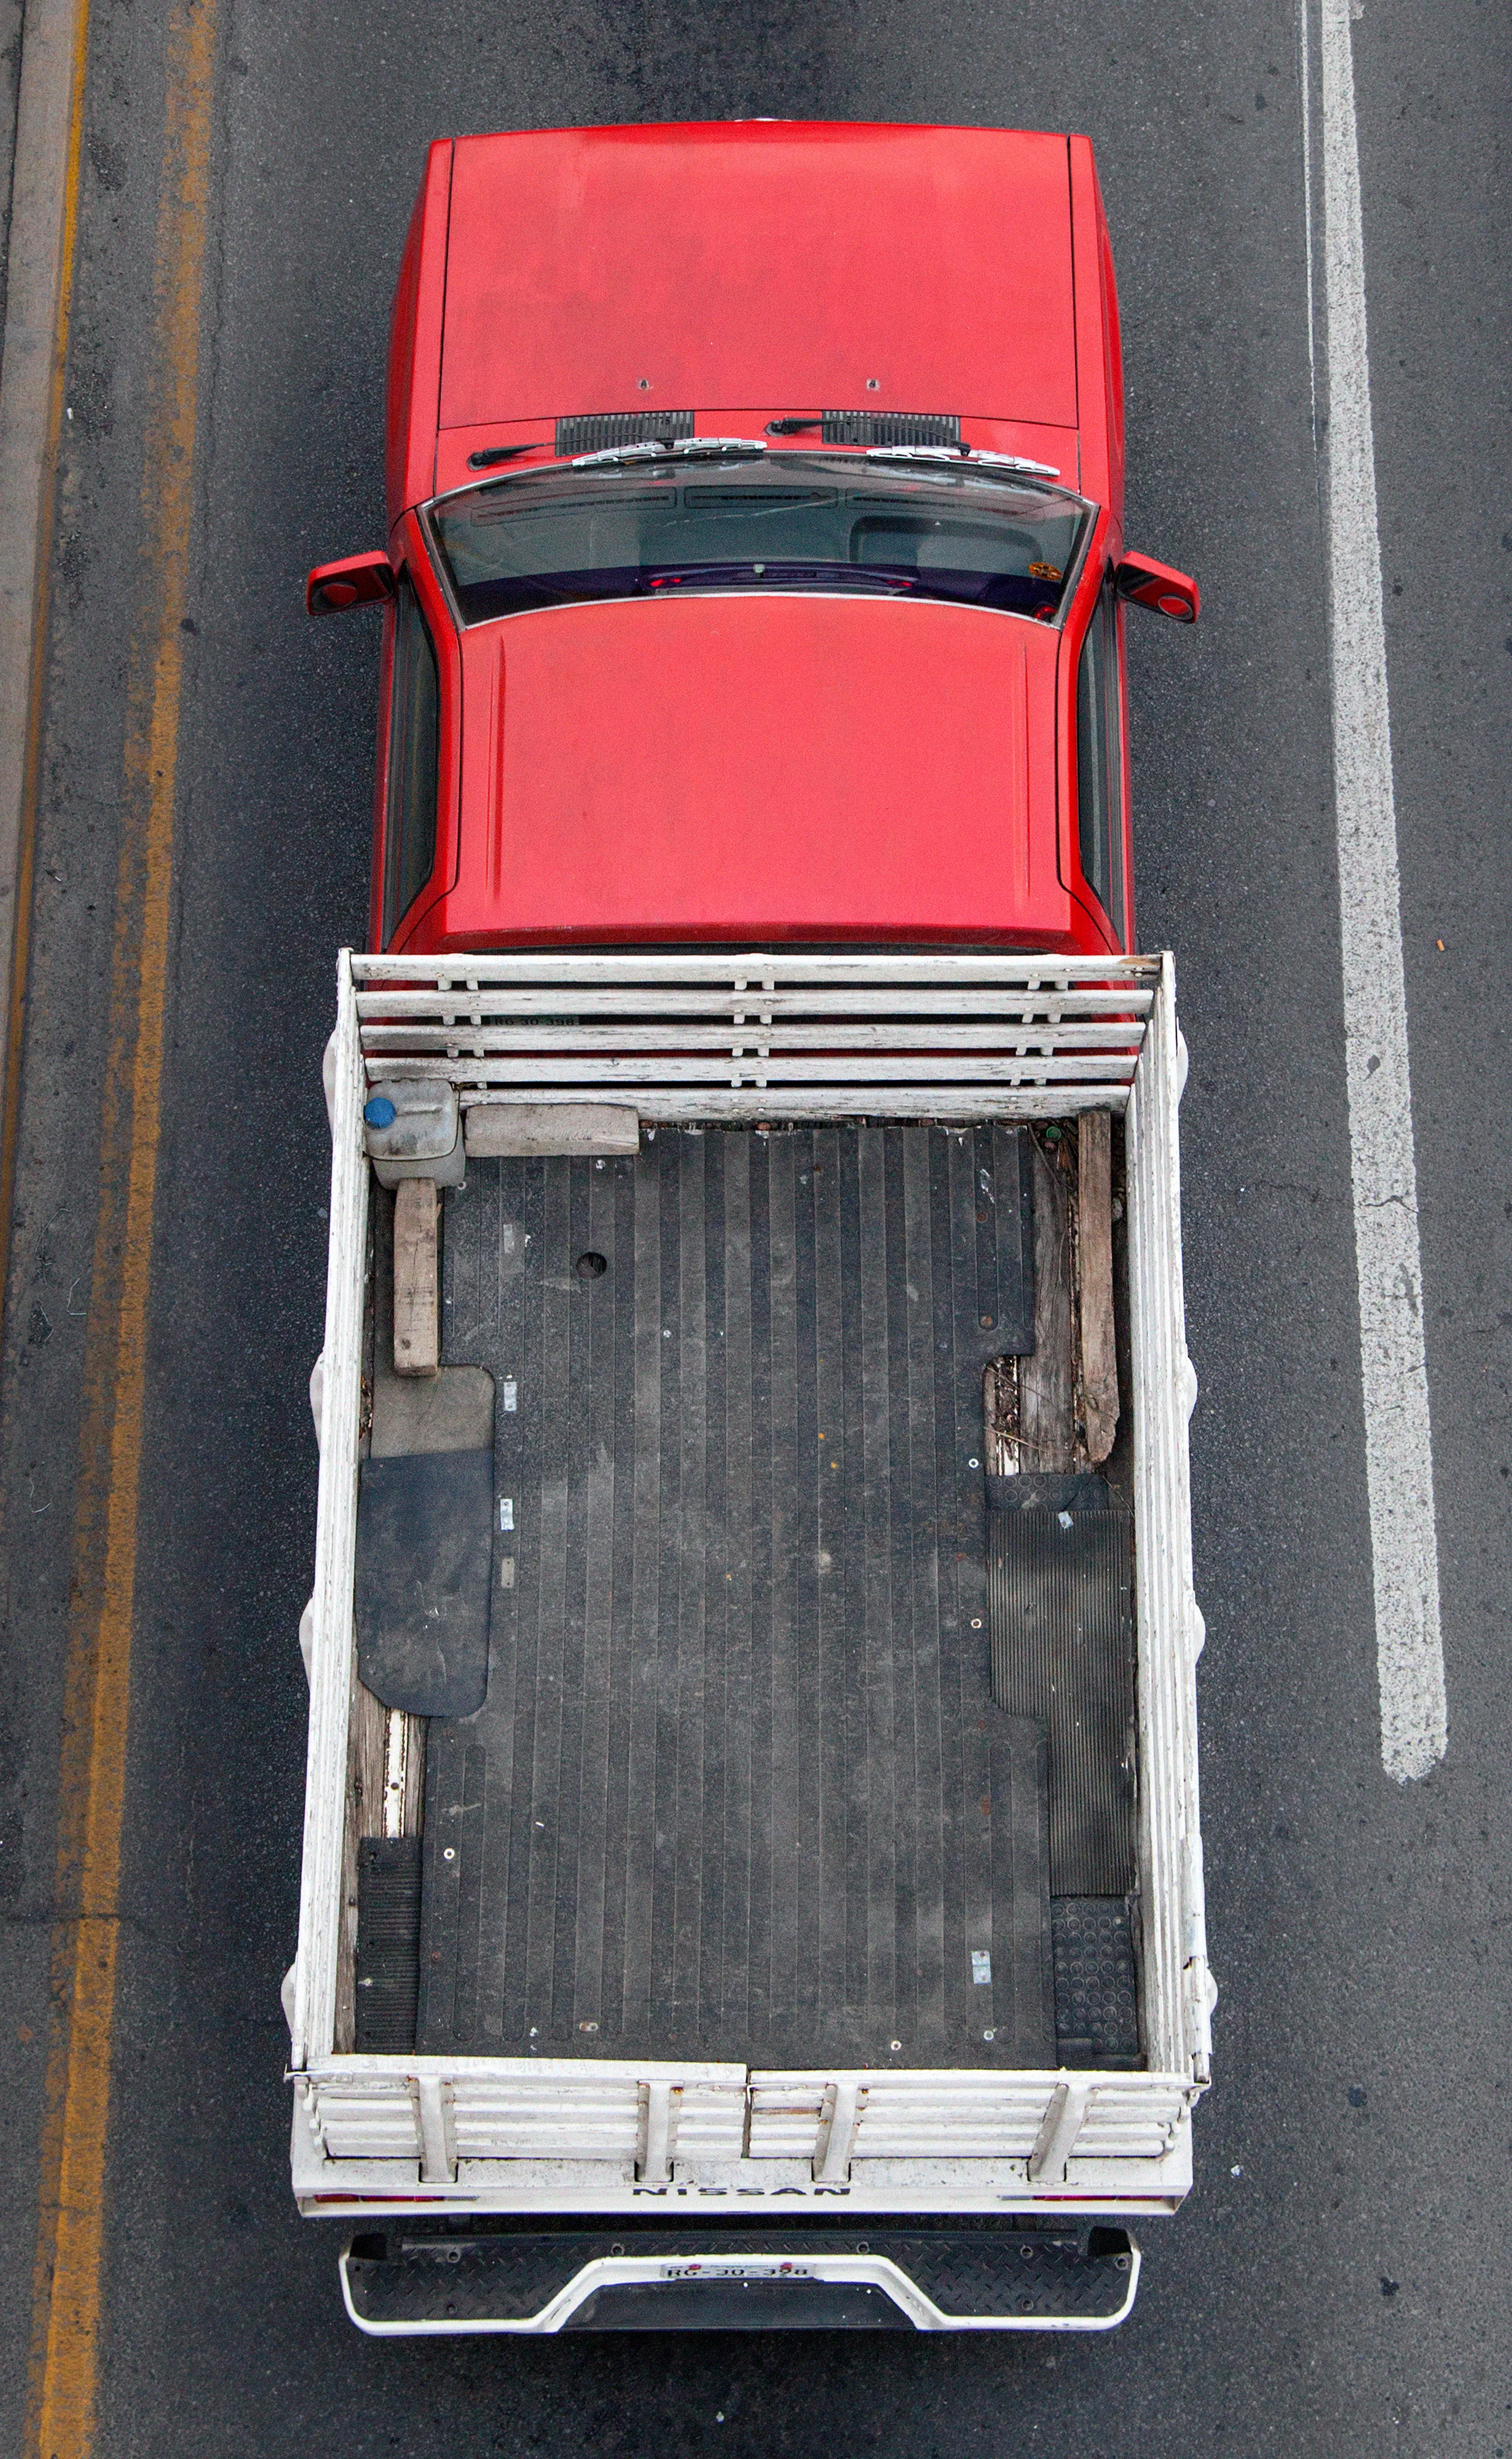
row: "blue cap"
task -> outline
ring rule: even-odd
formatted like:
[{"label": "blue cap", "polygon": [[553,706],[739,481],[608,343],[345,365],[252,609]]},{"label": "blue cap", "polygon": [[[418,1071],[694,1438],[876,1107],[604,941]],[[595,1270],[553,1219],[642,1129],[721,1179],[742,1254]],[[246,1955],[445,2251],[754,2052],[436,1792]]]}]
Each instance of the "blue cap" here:
[{"label": "blue cap", "polygon": [[368,1100],[365,1106],[364,1118],[367,1124],[375,1129],[386,1129],[393,1124],[396,1115],[394,1103],[386,1096],[378,1095]]}]

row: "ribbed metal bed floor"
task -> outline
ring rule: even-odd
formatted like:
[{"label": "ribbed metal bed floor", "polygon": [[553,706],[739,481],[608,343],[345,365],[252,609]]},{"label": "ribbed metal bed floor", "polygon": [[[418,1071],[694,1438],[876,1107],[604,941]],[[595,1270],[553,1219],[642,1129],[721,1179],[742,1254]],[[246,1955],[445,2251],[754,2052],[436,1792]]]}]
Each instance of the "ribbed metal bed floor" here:
[{"label": "ribbed metal bed floor", "polygon": [[1028,1157],[1018,1130],[887,1126],[773,1132],[661,1130],[631,1159],[475,1162],[444,1205],[444,1356],[495,1376],[495,1501],[488,1699],[476,1716],[429,1726],[418,2042],[420,2049],[737,2058],[761,2064],[1050,2065],[1055,2055],[1043,1732],[993,1704],[989,1672],[981,1374],[987,1358],[1032,1347],[1034,1305]]}]

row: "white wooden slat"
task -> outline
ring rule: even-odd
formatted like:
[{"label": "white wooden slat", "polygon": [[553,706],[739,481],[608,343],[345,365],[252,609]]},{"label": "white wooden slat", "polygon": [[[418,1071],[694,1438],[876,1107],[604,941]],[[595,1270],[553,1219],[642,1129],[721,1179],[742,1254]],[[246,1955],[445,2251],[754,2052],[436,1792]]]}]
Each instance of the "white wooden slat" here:
[{"label": "white wooden slat", "polygon": [[632,2078],[600,2085],[591,2075],[556,2079],[534,2091],[506,2079],[497,2083],[477,2074],[457,2075],[454,2081],[461,2106],[495,2113],[529,2115],[542,2112],[553,2114],[563,2109],[563,2084],[572,2082],[571,2107],[591,2115],[619,2113],[636,2107],[638,2082]]},{"label": "white wooden slat", "polygon": [[563,1006],[562,990],[571,989],[571,1005],[578,1015],[676,1017],[760,1015],[771,1018],[817,1016],[894,1017],[985,1016],[1019,1024],[1054,1015],[1055,1020],[1147,1015],[1154,993],[1133,981],[1114,989],[1060,986],[1030,993],[1015,985],[940,989],[925,985],[784,988],[716,989],[680,984],[612,989],[560,982],[540,987],[491,986],[479,991],[386,988],[358,994],[358,1014],[364,1022],[454,1017],[460,1025],[514,1018],[551,1018]]},{"label": "white wooden slat", "polygon": [[460,2159],[488,2158],[552,2158],[565,2160],[625,2160],[633,2158],[636,2142],[635,2121],[613,2125],[564,2121],[555,2126],[457,2118],[453,2119],[456,2156]]},{"label": "white wooden slat", "polygon": [[753,1053],[719,1067],[712,1057],[704,1060],[677,1055],[624,1059],[587,1050],[577,1058],[543,1055],[514,1060],[496,1052],[475,1057],[460,1052],[444,1066],[431,1058],[368,1058],[369,1073],[388,1079],[417,1079],[445,1074],[461,1083],[513,1085],[620,1083],[634,1086],[722,1081],[737,1069],[746,1079],[763,1075],[773,1084],[918,1082],[1004,1084],[1021,1082],[1129,1082],[1135,1065],[1134,1052],[1036,1057],[982,1056],[960,1060],[904,1052],[879,1052],[871,1058],[776,1056],[759,1061]]},{"label": "white wooden slat", "polygon": [[336,2160],[394,2160],[411,2164],[418,2162],[418,2142],[404,2139],[398,2131],[376,2131],[347,2125],[338,2117],[322,2130],[322,2144],[327,2157]]},{"label": "white wooden slat", "polygon": [[[682,1091],[659,1086],[638,1093],[637,1107],[642,1124],[718,1123],[736,1120],[785,1124],[801,1119],[862,1118],[878,1122],[926,1119],[942,1124],[967,1124],[996,1117],[1062,1119],[1087,1107],[1104,1107],[1121,1114],[1127,1101],[1127,1085],[1102,1082],[952,1090],[935,1086],[783,1088],[779,1096],[759,1088],[737,1089],[713,1086]],[[578,1089],[537,1087],[531,1092],[532,1103],[580,1101]],[[493,1093],[462,1085],[460,1095],[463,1107],[516,1098],[509,1092]]]},{"label": "white wooden slat", "polygon": [[586,2088],[592,2093],[609,2093],[625,2085],[636,2088],[652,2073],[688,2085],[745,2088],[747,2069],[734,2062],[692,2061],[649,2062],[601,2058],[563,2059],[419,2052],[400,2057],[386,2052],[346,2052],[310,2063],[310,2079],[342,2091],[370,2086],[379,2091],[394,2088],[394,2079],[437,2074],[461,2084],[550,2098],[564,2082]]},{"label": "white wooden slat", "polygon": [[414,2104],[408,2092],[397,2093],[381,2103],[324,2091],[318,2105],[321,2138],[329,2156],[339,2158],[388,2158],[417,2160],[420,2153],[419,2126]]},{"label": "white wooden slat", "polygon": [[627,1025],[617,1021],[598,1026],[528,1024],[487,1027],[480,1038],[470,1025],[364,1025],[362,1034],[364,1052],[374,1057],[418,1055],[468,1046],[476,1057],[479,1039],[491,1054],[524,1052],[696,1052],[808,1051],[895,1052],[901,1048],[1012,1052],[1087,1050],[1137,1054],[1143,1027],[1109,1023],[1057,1026],[930,1022],[905,1036],[898,1024],[828,1022],[778,1027],[762,1023]]}]

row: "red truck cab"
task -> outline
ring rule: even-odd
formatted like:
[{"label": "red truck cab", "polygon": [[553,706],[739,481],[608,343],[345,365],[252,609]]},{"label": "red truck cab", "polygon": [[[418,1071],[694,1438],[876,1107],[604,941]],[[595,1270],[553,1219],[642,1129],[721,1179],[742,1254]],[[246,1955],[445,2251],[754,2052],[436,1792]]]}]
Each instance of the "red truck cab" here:
[{"label": "red truck cab", "polygon": [[1123,549],[1124,432],[1120,334],[1112,250],[1088,140],[985,130],[754,122],[585,130],[443,140],[431,146],[397,283],[388,365],[388,549],[310,575],[311,611],[386,600],[370,945],[419,954],[583,945],[949,945],[1094,953],[1134,947],[1122,599],[1193,620],[1195,584]]}]

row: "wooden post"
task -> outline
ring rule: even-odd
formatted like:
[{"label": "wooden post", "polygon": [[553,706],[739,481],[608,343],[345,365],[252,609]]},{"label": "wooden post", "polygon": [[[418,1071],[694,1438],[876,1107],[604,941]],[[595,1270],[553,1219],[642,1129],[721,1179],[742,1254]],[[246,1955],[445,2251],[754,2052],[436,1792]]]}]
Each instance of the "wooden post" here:
[{"label": "wooden post", "polygon": [[394,1369],[401,1376],[434,1376],[439,1368],[439,1320],[437,1186],[433,1180],[418,1178],[402,1181],[396,1189],[394,1226]]},{"label": "wooden post", "polygon": [[1019,1360],[1018,1468],[1032,1474],[1065,1474],[1075,1467],[1074,1390],[1072,1314],[1071,1231],[1067,1172],[1049,1161],[1037,1142],[1033,1148],[1035,1290],[1035,1352]]},{"label": "wooden post", "polygon": [[1111,1177],[1111,1117],[1107,1111],[1082,1111],[1079,1124],[1078,1257],[1080,1270],[1081,1344],[1087,1454],[1093,1464],[1103,1461],[1113,1447],[1120,1409],[1115,1345],[1112,1254]]}]

